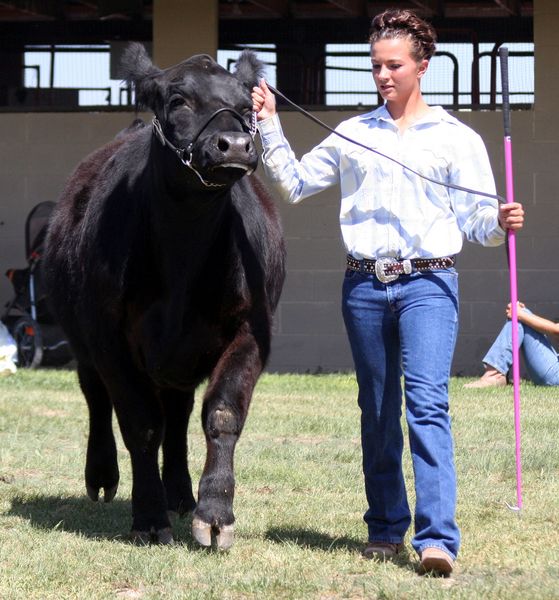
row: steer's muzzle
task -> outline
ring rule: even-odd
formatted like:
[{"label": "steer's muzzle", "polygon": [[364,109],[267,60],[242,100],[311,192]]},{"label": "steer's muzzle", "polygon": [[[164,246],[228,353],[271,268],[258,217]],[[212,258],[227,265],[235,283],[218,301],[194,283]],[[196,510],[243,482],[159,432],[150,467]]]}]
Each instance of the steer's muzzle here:
[{"label": "steer's muzzle", "polygon": [[252,173],[257,166],[258,156],[252,137],[248,133],[240,132],[217,132],[211,138],[205,152],[208,163],[208,167],[212,174],[212,179],[216,177],[220,179],[233,180],[238,179],[246,174]]}]

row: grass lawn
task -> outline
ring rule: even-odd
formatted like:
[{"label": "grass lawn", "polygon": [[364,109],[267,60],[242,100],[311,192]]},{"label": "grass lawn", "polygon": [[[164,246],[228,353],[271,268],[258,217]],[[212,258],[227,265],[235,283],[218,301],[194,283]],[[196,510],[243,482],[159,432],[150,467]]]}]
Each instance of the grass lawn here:
[{"label": "grass lawn", "polygon": [[[236,543],[228,553],[199,550],[191,540],[189,519],[175,521],[175,547],[140,547],[129,544],[131,481],[128,454],[118,437],[121,483],[114,503],[93,503],[86,497],[83,476],[87,426],[86,408],[73,371],[20,370],[16,375],[0,378],[0,599],[229,599],[252,598],[334,599],[339,598],[406,599],[470,598],[535,599],[559,598],[559,390],[521,384],[524,505],[521,515],[506,508],[516,503],[513,407],[512,387],[464,391],[462,379],[451,380],[451,405],[459,482],[458,518],[464,541],[455,574],[447,580],[416,575],[417,559],[408,543],[409,552],[394,563],[375,563],[359,557],[367,533],[361,516],[365,510],[355,381],[352,375],[264,375],[258,384],[248,420],[236,452]],[[190,464],[196,486],[205,457],[205,445],[199,424],[201,403],[197,402],[191,425]],[[408,446],[404,448],[408,490],[413,490]]]}]

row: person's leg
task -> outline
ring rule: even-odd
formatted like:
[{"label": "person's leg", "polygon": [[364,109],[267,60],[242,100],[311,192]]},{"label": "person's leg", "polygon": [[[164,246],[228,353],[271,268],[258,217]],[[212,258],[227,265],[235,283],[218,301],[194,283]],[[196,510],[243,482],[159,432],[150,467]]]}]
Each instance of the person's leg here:
[{"label": "person's leg", "polygon": [[523,342],[521,348],[527,371],[534,384],[552,386],[559,385],[559,358],[558,354],[551,344],[548,337],[528,326],[523,326],[524,331]]},{"label": "person's leg", "polygon": [[[505,323],[494,342],[486,354],[483,359],[483,363],[492,367],[502,374],[506,374],[512,365],[513,358],[512,343],[512,323],[510,320]],[[519,321],[518,326],[518,339],[519,347],[522,347],[524,336],[524,326]]]},{"label": "person's leg", "polygon": [[[483,359],[485,369],[484,373],[479,379],[469,383],[464,386],[466,388],[481,388],[495,386],[504,386],[507,382],[507,374],[512,364],[512,325],[509,320],[504,325],[493,343]],[[522,346],[522,342],[524,335],[523,325],[519,322],[519,346]]]},{"label": "person's leg", "polygon": [[369,507],[364,517],[368,527],[369,541],[397,544],[401,543],[411,521],[401,463],[402,459],[403,437],[400,421],[401,413],[400,359],[398,331],[394,313],[387,301],[386,286],[377,280],[374,276],[347,271],[343,288],[343,315],[354,360],[359,390],[358,402],[361,409],[361,427],[365,489]]},{"label": "person's leg", "polygon": [[[535,384],[542,385],[559,385],[559,356],[551,344],[547,336],[526,325],[518,322],[518,343],[526,364],[526,368],[530,377]],[[483,359],[484,363],[499,373],[506,374],[510,368],[513,360],[512,343],[512,321],[507,321],[491,347]],[[530,312],[527,308],[522,310]]]},{"label": "person's leg", "polygon": [[[402,282],[399,300],[397,304],[402,351],[402,361],[405,383],[406,411],[416,488],[415,534],[411,544],[421,557],[424,550],[431,548],[441,550],[454,560],[459,550],[460,534],[455,519],[456,497],[456,480],[453,445],[448,400],[448,383],[458,327],[458,275],[452,270],[412,276]],[[448,563],[452,571],[452,559]]]}]

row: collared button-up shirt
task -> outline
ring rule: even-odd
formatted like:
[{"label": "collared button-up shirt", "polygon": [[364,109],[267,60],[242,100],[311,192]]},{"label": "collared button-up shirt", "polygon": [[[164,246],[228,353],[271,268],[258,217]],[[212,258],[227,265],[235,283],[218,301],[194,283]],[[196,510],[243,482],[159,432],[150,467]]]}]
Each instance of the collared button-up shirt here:
[{"label": "collared button-up shirt", "polygon": [[[496,199],[453,189],[425,180],[392,161],[332,134],[298,161],[282,131],[279,116],[275,116],[258,123],[264,150],[263,161],[267,175],[281,196],[291,204],[339,183],[341,189],[340,226],[347,252],[358,259],[388,257],[403,258],[422,258],[455,255],[462,249],[463,235],[469,240],[487,246],[503,244],[505,233],[498,223],[498,203]],[[345,120],[336,129],[342,134],[393,158],[430,178],[495,195],[495,185],[486,149],[480,136],[440,107],[432,107],[428,114],[401,133],[384,105],[374,111]]]}]

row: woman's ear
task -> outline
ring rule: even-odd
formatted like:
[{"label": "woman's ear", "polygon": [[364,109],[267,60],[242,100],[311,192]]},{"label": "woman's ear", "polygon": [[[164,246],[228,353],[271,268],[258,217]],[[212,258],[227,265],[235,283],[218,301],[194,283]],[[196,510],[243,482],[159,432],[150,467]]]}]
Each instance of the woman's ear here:
[{"label": "woman's ear", "polygon": [[422,78],[425,73],[426,72],[429,65],[429,60],[425,59],[422,59],[418,65],[418,78]]}]

